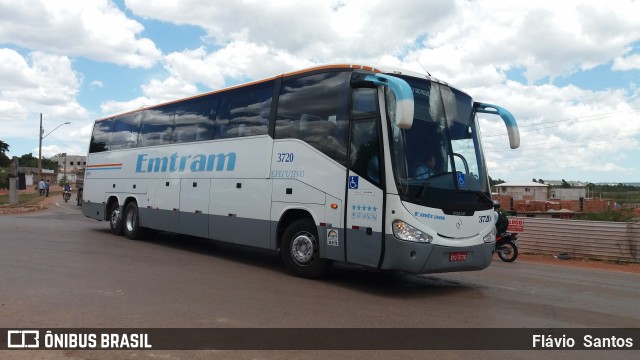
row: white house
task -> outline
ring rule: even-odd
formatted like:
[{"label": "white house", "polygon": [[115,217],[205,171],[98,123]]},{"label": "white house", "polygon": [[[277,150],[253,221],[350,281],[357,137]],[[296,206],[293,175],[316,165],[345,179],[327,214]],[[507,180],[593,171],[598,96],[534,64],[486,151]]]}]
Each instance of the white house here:
[{"label": "white house", "polygon": [[508,183],[504,183],[495,185],[495,193],[499,195],[510,195],[515,200],[533,200],[546,201],[548,198],[548,185],[534,182],[512,182]]},{"label": "white house", "polygon": [[58,176],[57,182],[62,180],[66,176],[67,181],[72,183],[76,181],[77,177],[77,171],[85,168],[87,158],[86,156],[78,155],[66,155],[64,156],[56,156],[52,157],[52,160],[57,162],[59,167]]}]

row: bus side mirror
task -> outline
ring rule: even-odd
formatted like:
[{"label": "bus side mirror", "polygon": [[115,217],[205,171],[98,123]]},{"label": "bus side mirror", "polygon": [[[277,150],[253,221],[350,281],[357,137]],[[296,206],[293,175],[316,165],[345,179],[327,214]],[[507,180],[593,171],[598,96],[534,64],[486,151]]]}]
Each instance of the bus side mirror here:
[{"label": "bus side mirror", "polygon": [[387,111],[390,117],[390,121],[398,127],[407,129],[412,126],[414,114],[414,102],[413,91],[407,82],[399,78],[382,74],[373,74],[353,73],[351,80],[351,86],[354,88],[368,88],[384,86],[390,90],[393,96],[387,98]]},{"label": "bus side mirror", "polygon": [[474,102],[474,108],[477,113],[484,113],[498,115],[502,118],[506,126],[508,134],[511,149],[515,149],[519,147],[520,143],[520,139],[518,127],[515,119],[511,113],[507,110],[499,106],[494,105],[485,103]]}]

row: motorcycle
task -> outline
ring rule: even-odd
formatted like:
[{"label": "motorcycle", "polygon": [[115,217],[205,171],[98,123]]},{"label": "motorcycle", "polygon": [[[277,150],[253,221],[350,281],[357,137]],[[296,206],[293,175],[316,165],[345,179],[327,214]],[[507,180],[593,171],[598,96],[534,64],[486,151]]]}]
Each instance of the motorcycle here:
[{"label": "motorcycle", "polygon": [[495,251],[498,255],[500,259],[506,262],[511,262],[515,261],[518,255],[518,249],[519,243],[517,237],[519,233],[504,232],[496,235],[496,240]]},{"label": "motorcycle", "polygon": [[67,190],[64,190],[63,193],[63,198],[65,202],[68,202],[69,198],[70,200],[71,195],[71,191]]}]

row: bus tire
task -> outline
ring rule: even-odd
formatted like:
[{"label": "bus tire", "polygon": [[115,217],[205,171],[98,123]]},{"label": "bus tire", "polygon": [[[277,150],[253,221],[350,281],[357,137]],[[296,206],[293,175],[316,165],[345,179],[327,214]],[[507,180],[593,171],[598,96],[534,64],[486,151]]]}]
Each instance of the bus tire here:
[{"label": "bus tire", "polygon": [[135,201],[131,201],[133,202],[128,203],[125,209],[123,217],[123,228],[124,236],[129,239],[134,240],[138,238],[141,234],[141,230],[139,224],[139,214],[138,207]]},{"label": "bus tire", "polygon": [[109,218],[111,233],[115,235],[119,236],[123,234],[122,218],[120,208],[118,202],[114,202],[109,209]]},{"label": "bus tire", "polygon": [[280,254],[285,266],[288,271],[297,276],[311,279],[318,278],[324,275],[329,271],[332,264],[331,260],[319,258],[319,240],[315,223],[309,218],[297,220],[290,224],[284,232],[281,245]]}]

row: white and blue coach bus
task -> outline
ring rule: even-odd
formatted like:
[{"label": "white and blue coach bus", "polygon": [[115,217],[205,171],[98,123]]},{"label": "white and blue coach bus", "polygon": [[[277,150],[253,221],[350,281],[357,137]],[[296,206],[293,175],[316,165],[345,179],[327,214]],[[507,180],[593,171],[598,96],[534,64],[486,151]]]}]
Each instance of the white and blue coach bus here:
[{"label": "white and blue coach bus", "polygon": [[507,126],[511,149],[519,146],[519,133],[512,114],[498,106],[474,102],[470,96],[430,76],[403,70],[353,65],[330,65],[299,71],[97,120],[92,133],[86,169],[82,209],[84,216],[109,221],[112,233],[136,239],[143,229],[166,231],[278,251],[287,269],[295,275],[312,278],[326,274],[334,260],[381,270],[394,270],[417,274],[485,269],[491,263],[495,240],[494,213],[476,113],[498,114]]}]

